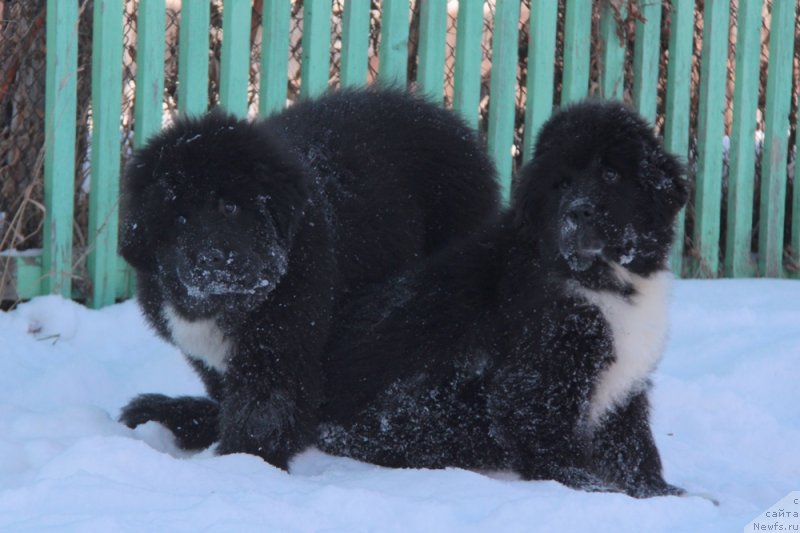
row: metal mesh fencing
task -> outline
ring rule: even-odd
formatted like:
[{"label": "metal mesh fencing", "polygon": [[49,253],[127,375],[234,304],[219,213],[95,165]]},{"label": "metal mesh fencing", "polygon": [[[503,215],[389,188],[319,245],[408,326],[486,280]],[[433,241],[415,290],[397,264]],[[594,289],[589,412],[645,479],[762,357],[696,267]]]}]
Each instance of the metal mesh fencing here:
[{"label": "metal mesh fencing", "polygon": [[[44,125],[45,35],[46,0],[0,0],[0,153],[0,251],[13,248],[22,250],[41,246]],[[85,246],[90,173],[91,105],[92,0],[81,0],[78,59],[78,111],[77,116],[74,242],[77,247]],[[644,0],[605,0],[593,2],[589,95],[598,94],[601,65],[600,11],[608,5],[615,8],[626,52],[624,98],[632,102],[633,56],[637,20],[641,19],[640,5]],[[125,0],[123,76],[121,120],[122,166],[133,150],[136,59],[137,0]],[[163,105],[165,125],[177,111],[180,0],[166,0],[166,18]],[[522,162],[524,123],[531,0],[522,0],[520,7],[516,107],[514,134],[514,171]],[[692,179],[697,155],[696,136],[704,3],[708,0],[696,0],[694,28],[694,53],[691,88],[689,171]],[[286,98],[289,103],[300,95],[303,22],[303,0],[292,0]],[[224,0],[210,1],[208,105],[218,105]],[[479,134],[486,135],[490,100],[489,89],[494,0],[485,1],[480,90]],[[263,0],[253,0],[250,46],[250,79],[248,101],[251,114],[257,113],[260,75]],[[442,97],[446,107],[453,105],[458,2],[450,1],[448,10]],[[656,128],[663,130],[672,0],[663,0]],[[332,0],[329,85],[338,87],[345,0]],[[735,73],[735,50],[738,6],[742,0],[731,0],[731,9],[725,120],[725,135],[731,135]],[[381,0],[371,0],[368,45],[368,83],[378,79],[378,53],[381,42]],[[407,73],[409,86],[415,87],[421,0],[409,0],[409,47]],[[766,0],[762,19],[761,74],[759,109],[765,108],[771,0]],[[753,247],[757,242],[761,160],[756,157],[753,237]],[[795,23],[794,88],[800,86],[800,15]],[[557,52],[555,60],[554,103],[560,100],[563,60]],[[725,238],[727,176],[727,152],[723,154],[723,203],[721,244]],[[556,50],[563,50],[565,0],[560,0]],[[795,153],[789,149],[787,213],[794,186]],[[691,205],[687,213],[687,250],[692,253],[691,231],[694,216]],[[791,114],[797,116],[798,96],[796,89],[792,94]],[[788,146],[796,146],[796,129],[793,124]],[[765,131],[762,113],[757,116],[757,131]],[[791,217],[787,215],[785,233],[788,247]],[[754,150],[760,152],[763,138],[754,138]]]}]

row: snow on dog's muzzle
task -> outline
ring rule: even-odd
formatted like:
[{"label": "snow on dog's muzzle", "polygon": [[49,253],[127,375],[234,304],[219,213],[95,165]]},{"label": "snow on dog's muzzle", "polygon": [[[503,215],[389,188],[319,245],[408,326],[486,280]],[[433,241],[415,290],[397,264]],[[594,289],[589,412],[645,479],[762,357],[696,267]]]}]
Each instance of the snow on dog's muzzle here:
[{"label": "snow on dog's muzzle", "polygon": [[201,298],[214,295],[237,294],[252,294],[274,288],[276,282],[274,272],[265,272],[261,261],[252,253],[245,253],[211,247],[199,251],[193,258],[181,253],[177,265],[177,275],[189,295],[196,298]]},{"label": "snow on dog's muzzle", "polygon": [[596,224],[597,220],[597,212],[593,204],[583,199],[576,199],[563,206],[560,221],[558,241],[560,254],[567,262],[570,268],[575,271],[584,271],[591,267],[595,260],[602,255],[605,242],[597,230]]}]

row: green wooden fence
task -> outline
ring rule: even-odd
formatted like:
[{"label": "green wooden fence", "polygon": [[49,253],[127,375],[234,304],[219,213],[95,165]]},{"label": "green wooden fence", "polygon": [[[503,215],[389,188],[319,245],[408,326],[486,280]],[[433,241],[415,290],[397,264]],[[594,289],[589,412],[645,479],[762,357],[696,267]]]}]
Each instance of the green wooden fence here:
[{"label": "green wooden fence", "polygon": [[[754,151],[759,82],[762,0],[738,0],[737,32],[725,241],[720,249],[723,189],[722,176],[730,2],[735,0],[705,0],[696,132],[696,163],[691,255],[684,248],[684,216],[671,260],[675,272],[704,276],[794,276],[784,261],[796,265],[800,257],[800,187],[795,186],[787,212],[787,161],[793,148],[789,143],[792,98],[796,93],[792,80],[796,11],[795,0],[772,0],[763,152]],[[581,99],[591,93],[610,98],[624,97],[625,47],[618,22],[629,3],[601,2],[599,78],[591,78],[592,0],[567,0],[561,18],[557,0],[535,0],[521,5],[528,10],[527,80],[523,88],[517,83],[521,0],[461,0],[457,15],[452,107],[474,126],[479,125],[483,32],[491,30],[491,68],[486,143],[498,166],[506,199],[511,191],[516,98],[526,93],[522,158],[528,160],[537,128],[558,105]],[[16,289],[21,299],[48,292],[73,297],[71,278],[75,259],[72,240],[75,142],[78,0],[47,0],[47,43],[44,247],[40,259],[20,258],[16,261]],[[99,307],[131,294],[129,274],[117,253],[123,0],[94,0],[92,83],[91,193],[87,256],[91,293],[84,295],[92,306]],[[639,1],[633,57],[632,103],[650,120],[657,120],[660,56],[669,54],[662,113],[664,141],[670,150],[688,159],[690,147],[690,116],[695,0]],[[164,88],[165,0],[138,0],[134,144],[140,145],[161,126]],[[178,110],[182,113],[203,113],[208,103],[209,1],[183,0],[179,34]],[[237,115],[247,114],[252,0],[224,0],[219,104]],[[264,116],[286,106],[291,0],[263,0],[258,112]],[[332,0],[304,0],[303,14],[301,95],[310,98],[329,88]],[[416,90],[443,102],[448,0],[421,0]],[[403,84],[407,82],[410,0],[381,0],[378,83]],[[346,0],[342,17],[340,83],[344,86],[364,85],[368,78],[368,35],[372,5],[368,0]],[[753,175],[757,156],[762,160],[757,254],[751,253],[755,188]],[[668,44],[660,36],[665,17],[671,20]],[[791,221],[789,247],[783,247],[786,217]]]}]

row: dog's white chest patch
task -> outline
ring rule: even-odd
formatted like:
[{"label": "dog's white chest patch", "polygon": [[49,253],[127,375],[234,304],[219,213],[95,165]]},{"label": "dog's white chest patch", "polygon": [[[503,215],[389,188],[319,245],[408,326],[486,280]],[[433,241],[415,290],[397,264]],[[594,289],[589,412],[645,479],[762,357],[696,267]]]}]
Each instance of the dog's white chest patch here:
[{"label": "dog's white chest patch", "polygon": [[164,315],[173,340],[178,347],[187,355],[201,361],[211,368],[224,373],[227,367],[227,358],[231,349],[230,341],[226,339],[218,325],[214,319],[205,319],[190,321],[180,316],[170,305],[164,307]]},{"label": "dog's white chest patch", "polygon": [[589,424],[596,425],[609,410],[625,401],[631,394],[640,390],[659,361],[665,344],[668,326],[668,292],[672,273],[667,271],[659,272],[647,278],[633,274],[621,267],[616,267],[617,276],[634,286],[635,294],[628,298],[608,291],[595,291],[582,288],[578,291],[590,302],[600,309],[609,325],[613,338],[615,361],[601,373],[590,401],[589,412]]}]

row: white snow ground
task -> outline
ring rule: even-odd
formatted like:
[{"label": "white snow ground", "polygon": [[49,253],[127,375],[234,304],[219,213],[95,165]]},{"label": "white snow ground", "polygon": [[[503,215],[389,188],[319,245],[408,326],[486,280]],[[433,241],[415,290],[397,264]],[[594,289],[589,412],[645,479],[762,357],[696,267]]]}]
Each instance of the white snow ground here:
[{"label": "white snow ground", "polygon": [[95,312],[56,297],[41,297],[0,316],[0,530],[5,531],[689,531],[737,531],[789,492],[800,489],[800,281],[747,280],[743,281],[679,281],[673,291],[671,342],[655,378],[653,425],[669,482],[720,500],[719,507],[700,497],[636,500],[623,495],[575,492],[554,482],[529,482],[453,469],[442,471],[390,470],[310,451],[293,461],[290,475],[246,454],[218,457],[207,451],[191,456],[177,451],[168,432],[152,422],[133,431],[115,422],[120,406],[139,392],[201,393],[201,386],[177,351],[157,339],[145,326],[133,301]]}]

